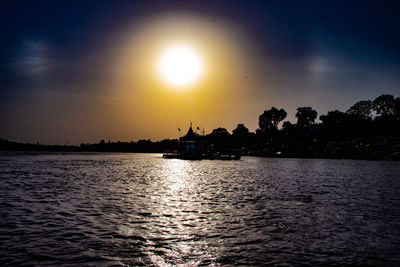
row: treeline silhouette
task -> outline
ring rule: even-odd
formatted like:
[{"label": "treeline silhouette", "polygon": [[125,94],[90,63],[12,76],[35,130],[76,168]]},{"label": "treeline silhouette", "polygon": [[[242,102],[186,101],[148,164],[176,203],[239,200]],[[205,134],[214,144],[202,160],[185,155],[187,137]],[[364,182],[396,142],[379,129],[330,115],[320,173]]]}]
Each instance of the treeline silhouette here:
[{"label": "treeline silhouette", "polygon": [[237,139],[246,140],[244,145],[248,148],[247,153],[252,155],[263,156],[330,158],[366,159],[374,160],[383,159],[400,159],[400,98],[392,95],[384,94],[372,101],[368,100],[360,101],[351,106],[346,112],[335,110],[319,117],[320,122],[316,122],[319,113],[311,107],[298,107],[295,116],[297,120],[296,124],[286,121],[282,123],[282,128],[278,130],[278,124],[286,118],[287,114],[285,110],[273,107],[269,110],[264,111],[259,117],[259,127],[255,134],[247,133],[243,125],[239,125],[235,130],[240,130],[240,136],[234,133]]},{"label": "treeline silhouette", "polygon": [[161,141],[153,142],[150,140],[140,140],[136,142],[119,142],[121,141],[113,142],[101,140],[99,143],[93,144],[81,144],[80,146],[68,145],[57,145],[33,144],[28,144],[16,142],[11,142],[7,140],[0,139],[0,150],[19,151],[51,151],[58,152],[56,151],[65,152],[128,152],[151,153],[160,153],[166,150],[170,150],[176,148],[178,144],[178,139],[166,139]]},{"label": "treeline silhouette", "polygon": [[[319,116],[319,122],[317,122],[318,112],[311,107],[298,107],[295,116],[298,120],[295,124],[284,120],[287,116],[287,111],[273,107],[260,114],[258,122],[259,128],[254,132],[250,132],[244,124],[239,124],[230,134],[226,128],[217,128],[207,135],[201,135],[196,132],[196,140],[209,151],[218,151],[241,150],[243,155],[275,157],[328,158],[365,159],[372,160],[400,160],[400,98],[392,95],[384,94],[372,100],[359,101],[344,112],[338,110],[330,111],[326,114]],[[0,150],[81,151],[118,152],[163,152],[177,149],[179,139],[167,139],[156,142],[149,140],[140,140],[136,142],[106,142],[102,140],[96,144],[82,144],[78,146],[54,146],[35,144],[21,144],[0,139]]]}]

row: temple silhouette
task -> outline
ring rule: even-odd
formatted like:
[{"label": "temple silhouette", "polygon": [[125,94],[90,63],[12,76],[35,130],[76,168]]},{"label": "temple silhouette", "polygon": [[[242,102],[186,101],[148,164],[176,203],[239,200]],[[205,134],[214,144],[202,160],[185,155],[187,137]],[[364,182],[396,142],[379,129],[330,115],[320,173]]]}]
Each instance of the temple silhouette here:
[{"label": "temple silhouette", "polygon": [[206,137],[198,134],[194,131],[191,123],[186,135],[179,138],[178,149],[175,151],[170,151],[163,154],[163,158],[191,159],[193,160],[208,159],[234,160],[237,160],[241,158],[241,150],[228,149],[222,150],[214,150],[214,144],[208,145],[206,141]]}]

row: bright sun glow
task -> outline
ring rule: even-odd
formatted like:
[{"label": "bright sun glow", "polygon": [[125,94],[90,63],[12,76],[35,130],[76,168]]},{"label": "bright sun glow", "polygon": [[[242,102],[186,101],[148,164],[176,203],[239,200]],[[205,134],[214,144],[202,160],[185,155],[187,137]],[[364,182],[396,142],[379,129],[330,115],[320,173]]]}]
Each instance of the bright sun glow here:
[{"label": "bright sun glow", "polygon": [[159,70],[163,78],[169,83],[176,86],[186,86],[194,83],[199,78],[202,73],[203,69],[203,65],[198,54],[194,50],[187,46],[179,45],[168,48],[163,54],[159,62]]}]

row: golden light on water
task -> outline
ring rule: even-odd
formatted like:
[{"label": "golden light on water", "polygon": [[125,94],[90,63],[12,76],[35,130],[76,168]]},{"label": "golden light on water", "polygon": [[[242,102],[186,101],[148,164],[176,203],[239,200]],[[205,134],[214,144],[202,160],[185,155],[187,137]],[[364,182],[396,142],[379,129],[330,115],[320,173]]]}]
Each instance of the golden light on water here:
[{"label": "golden light on water", "polygon": [[186,86],[194,83],[198,80],[202,73],[204,68],[203,63],[198,53],[188,45],[178,44],[180,45],[175,45],[168,48],[163,53],[160,60],[158,65],[158,69],[161,75],[169,84],[180,87]]}]

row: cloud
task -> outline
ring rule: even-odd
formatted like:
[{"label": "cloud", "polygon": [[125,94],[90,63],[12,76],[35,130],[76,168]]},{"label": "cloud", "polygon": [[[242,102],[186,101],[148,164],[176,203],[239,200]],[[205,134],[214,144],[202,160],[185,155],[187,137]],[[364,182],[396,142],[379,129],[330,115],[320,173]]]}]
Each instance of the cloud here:
[{"label": "cloud", "polygon": [[35,40],[23,40],[20,45],[19,50],[15,58],[11,58],[11,64],[14,68],[14,70],[17,74],[28,75],[41,75],[51,69],[52,65],[52,62],[48,54],[48,49],[45,43],[41,41]]}]

